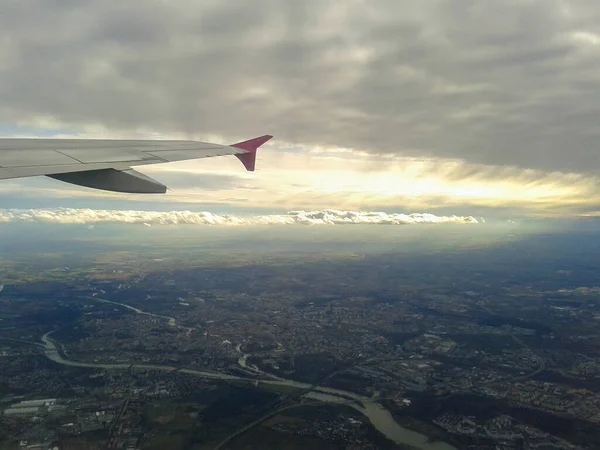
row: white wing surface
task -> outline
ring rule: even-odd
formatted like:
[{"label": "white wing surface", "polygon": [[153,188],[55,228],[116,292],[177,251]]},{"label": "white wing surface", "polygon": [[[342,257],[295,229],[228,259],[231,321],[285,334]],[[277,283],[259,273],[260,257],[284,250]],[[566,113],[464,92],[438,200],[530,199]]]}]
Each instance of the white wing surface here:
[{"label": "white wing surface", "polygon": [[106,140],[84,139],[34,139],[6,138],[0,139],[0,179],[18,178],[44,175],[70,183],[91,188],[130,193],[166,193],[166,186],[136,171],[131,167],[229,155],[236,155],[250,172],[255,169],[256,149],[273,137],[266,135],[261,137],[238,143],[230,146],[194,141],[148,140]]}]

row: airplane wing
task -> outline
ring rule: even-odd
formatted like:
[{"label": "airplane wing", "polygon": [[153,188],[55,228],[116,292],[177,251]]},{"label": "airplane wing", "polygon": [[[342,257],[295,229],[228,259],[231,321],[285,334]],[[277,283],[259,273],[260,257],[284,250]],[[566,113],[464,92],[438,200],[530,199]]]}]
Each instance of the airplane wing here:
[{"label": "airplane wing", "polygon": [[108,140],[86,139],[44,139],[0,138],[0,179],[28,177],[43,175],[69,183],[92,188],[127,193],[165,193],[167,188],[161,183],[134,170],[135,166],[164,163],[228,155],[235,155],[248,171],[254,171],[257,148],[273,137],[267,135],[228,146],[195,141],[153,140]]}]

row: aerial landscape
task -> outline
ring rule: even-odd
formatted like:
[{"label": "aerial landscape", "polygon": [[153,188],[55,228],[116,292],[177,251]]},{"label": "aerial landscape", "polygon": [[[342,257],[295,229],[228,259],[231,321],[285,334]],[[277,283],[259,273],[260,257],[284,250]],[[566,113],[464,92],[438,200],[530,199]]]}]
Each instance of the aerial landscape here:
[{"label": "aerial landscape", "polygon": [[[449,225],[363,226],[265,227],[219,230],[206,225],[182,227],[166,238],[163,230],[141,225],[107,225],[98,227],[68,226],[51,238],[33,237],[21,243],[17,235],[35,236],[42,224],[10,226],[0,268],[4,286],[0,296],[0,384],[4,414],[0,430],[5,448],[39,444],[73,448],[140,448],[251,449],[259,442],[274,448],[408,448],[431,449],[476,448],[594,448],[589,439],[600,439],[600,364],[596,334],[600,316],[600,288],[597,281],[598,233],[532,230],[514,225]],[[368,238],[372,245],[357,244],[357,236]],[[428,242],[414,243],[425,234]]]},{"label": "aerial landscape", "polygon": [[589,0],[180,0],[127,0],[23,0],[1,2],[0,27],[0,450],[600,450],[600,2]]}]

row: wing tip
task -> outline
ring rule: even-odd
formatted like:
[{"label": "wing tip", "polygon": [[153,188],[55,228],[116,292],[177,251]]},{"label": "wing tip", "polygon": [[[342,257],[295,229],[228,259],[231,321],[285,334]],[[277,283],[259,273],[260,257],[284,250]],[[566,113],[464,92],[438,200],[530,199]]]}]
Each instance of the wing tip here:
[{"label": "wing tip", "polygon": [[246,169],[246,170],[251,172],[255,171],[256,159],[256,155],[258,148],[268,141],[274,137],[271,135],[264,135],[259,137],[248,140],[231,145],[231,146],[245,151],[245,153],[240,153],[235,155],[242,163]]}]

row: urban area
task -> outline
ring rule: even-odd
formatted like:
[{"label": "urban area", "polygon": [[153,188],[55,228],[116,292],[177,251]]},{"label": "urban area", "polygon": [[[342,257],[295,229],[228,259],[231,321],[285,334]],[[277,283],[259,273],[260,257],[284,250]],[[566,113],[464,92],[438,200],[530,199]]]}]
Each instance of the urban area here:
[{"label": "urban area", "polygon": [[386,449],[600,449],[600,287],[581,283],[591,279],[587,269],[554,266],[532,267],[526,262],[514,263],[515,248],[491,258],[488,249],[459,254],[433,254],[417,259],[397,254],[349,254],[220,258],[184,262],[164,255],[113,254],[69,260],[68,255],[25,262],[17,258],[0,259],[3,284],[0,300],[0,449],[257,449],[261,448]]}]

